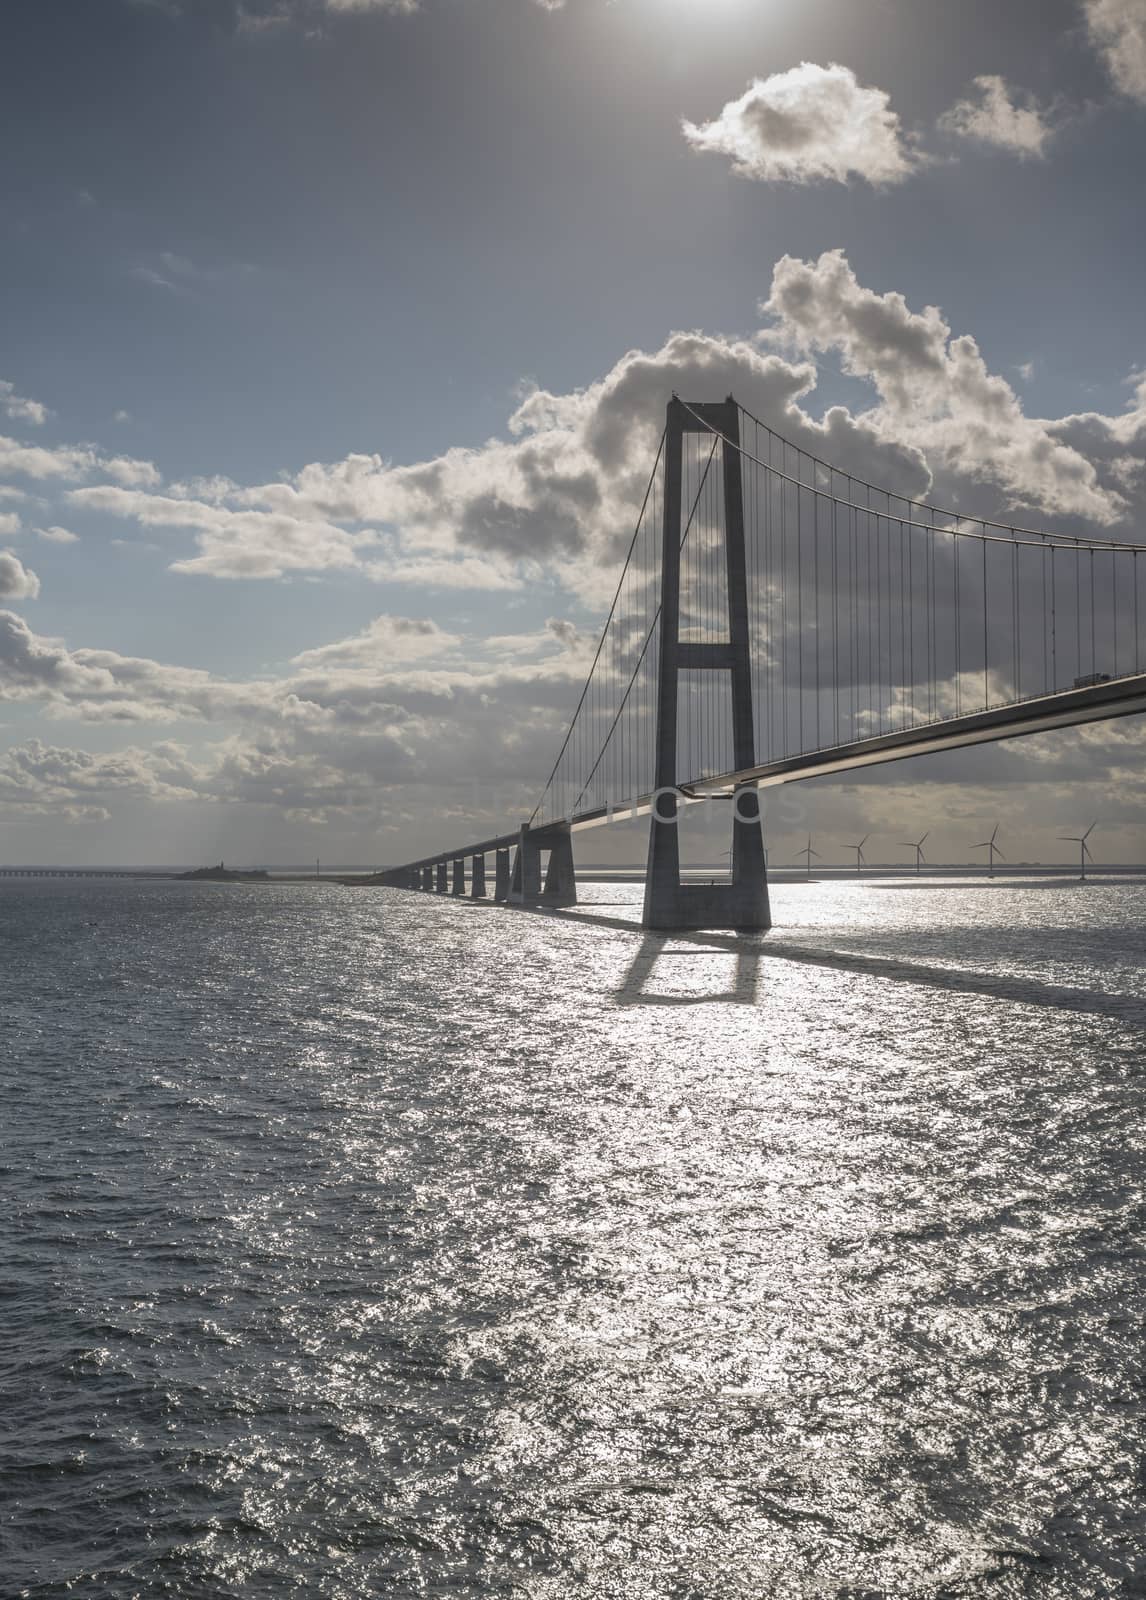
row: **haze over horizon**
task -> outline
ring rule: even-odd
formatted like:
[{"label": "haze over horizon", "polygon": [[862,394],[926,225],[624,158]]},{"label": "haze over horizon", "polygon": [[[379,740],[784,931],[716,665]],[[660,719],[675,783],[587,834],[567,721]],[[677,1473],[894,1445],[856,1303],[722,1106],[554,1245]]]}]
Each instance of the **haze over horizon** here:
[{"label": "haze over horizon", "polygon": [[[650,468],[667,396],[738,397],[781,433],[870,479],[972,514],[1135,541],[1146,539],[1146,323],[1141,139],[1146,128],[1146,0],[972,0],[957,8],[904,0],[265,0],[64,0],[10,7],[0,77],[9,130],[1,158],[6,285],[0,367],[0,863],[392,861],[511,826],[530,812],[577,696]],[[1075,861],[1071,836],[1098,818],[1097,862],[1146,862],[1141,717],[804,783],[770,800],[773,857],[783,863],[804,838],[903,840],[931,829],[935,861],[959,860],[998,823],[1011,860]],[[633,860],[633,830],[595,836],[585,858]]]}]

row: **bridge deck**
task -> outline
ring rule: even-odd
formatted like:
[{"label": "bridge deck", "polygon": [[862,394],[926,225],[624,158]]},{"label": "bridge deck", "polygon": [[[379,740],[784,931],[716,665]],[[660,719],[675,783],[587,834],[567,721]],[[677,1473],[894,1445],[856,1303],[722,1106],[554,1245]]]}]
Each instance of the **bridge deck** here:
[{"label": "bridge deck", "polygon": [[[763,788],[928,754],[1146,712],[1146,674],[1134,674],[1106,682],[933,722],[862,740],[809,752],[683,785],[681,791],[687,800],[700,800],[731,793],[734,787],[746,784]],[[581,813],[570,821],[576,831],[650,814],[653,795],[645,794],[621,805]],[[461,857],[487,853],[517,844],[520,834],[516,832],[405,863],[410,870]]]}]

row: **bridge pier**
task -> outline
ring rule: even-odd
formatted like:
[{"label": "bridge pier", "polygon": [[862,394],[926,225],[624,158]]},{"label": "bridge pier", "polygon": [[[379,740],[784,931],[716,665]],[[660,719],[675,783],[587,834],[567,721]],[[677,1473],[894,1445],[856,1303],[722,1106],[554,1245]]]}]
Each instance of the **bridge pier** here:
[{"label": "bridge pier", "polygon": [[471,866],[471,899],[484,899],[486,895],[486,883],[485,860],[484,854],[476,854],[472,857]]},{"label": "bridge pier", "polygon": [[[516,904],[561,907],[576,905],[577,901],[571,830],[567,822],[534,829],[522,825],[515,861],[509,899]],[[542,877],[542,852],[548,852],[549,858],[543,882]]]},{"label": "bridge pier", "polygon": [[454,896],[463,896],[465,892],[465,867],[464,858],[454,858],[452,869],[452,892]]},{"label": "bridge pier", "polygon": [[506,902],[509,897],[511,880],[510,861],[510,852],[509,847],[497,849],[495,853],[495,883],[494,896],[495,902]]},{"label": "bridge pier", "polygon": [[421,878],[420,887],[425,892],[432,892],[433,888],[433,868],[430,866],[426,866],[421,869]]},{"label": "bridge pier", "polygon": [[446,861],[441,861],[436,864],[436,881],[435,886],[437,894],[446,894],[448,891],[448,870]]},{"label": "bridge pier", "polygon": [[[642,926],[656,930],[718,929],[767,930],[771,922],[758,790],[748,785],[734,791],[731,883],[712,885],[682,884],[680,877],[677,772],[679,672],[725,671],[730,674],[734,771],[749,771],[756,765],[738,407],[731,396],[723,403],[686,407],[675,397],[667,408],[662,539],[662,592],[656,737],[656,785],[651,822]],[[683,444],[685,433],[717,434],[721,439],[728,616],[728,642],[696,643],[680,639],[680,590]]]}]

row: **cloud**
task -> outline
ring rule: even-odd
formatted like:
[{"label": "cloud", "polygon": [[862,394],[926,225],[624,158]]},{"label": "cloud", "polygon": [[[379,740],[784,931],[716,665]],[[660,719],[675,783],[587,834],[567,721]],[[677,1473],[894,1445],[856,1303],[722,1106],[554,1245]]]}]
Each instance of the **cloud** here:
[{"label": "cloud", "polygon": [[48,815],[69,821],[107,821],[112,815],[109,806],[130,796],[157,801],[201,799],[200,773],[194,769],[178,746],[163,743],[146,750],[132,748],[119,752],[98,754],[46,745],[36,738],[0,754],[0,803],[6,815]]},{"label": "cloud", "polygon": [[304,669],[333,666],[370,668],[382,663],[440,658],[455,652],[460,642],[457,636],[445,632],[432,620],[381,615],[373,620],[363,632],[351,638],[303,652],[292,659],[292,665]]},{"label": "cloud", "polygon": [[755,78],[741,98],[727,103],[716,118],[704,124],[681,123],[685,137],[696,150],[729,156],[735,173],[757,180],[802,183],[829,180],[845,183],[855,176],[873,185],[897,184],[910,176],[919,161],[903,140],[898,115],[891,110],[889,97],[882,89],[862,86],[851,69],[834,63],[827,68],[807,62],[763,80]]},{"label": "cloud", "polygon": [[[125,486],[157,487],[162,480],[153,464],[124,456],[103,457],[93,446],[85,444],[51,446],[28,445],[10,437],[0,436],[0,477],[19,475],[42,481],[57,479],[80,481],[100,473]],[[14,496],[20,491],[5,489],[3,494]]]},{"label": "cloud", "polygon": [[40,582],[36,574],[25,567],[16,555],[10,551],[0,551],[0,599],[13,600],[34,599],[40,594]]},{"label": "cloud", "polygon": [[336,13],[371,12],[385,12],[391,14],[407,15],[419,10],[418,0],[324,0],[325,10]]},{"label": "cloud", "polygon": [[162,481],[160,474],[152,463],[128,457],[118,456],[103,460],[100,464],[100,470],[117,483],[126,487],[139,487],[150,488],[157,487]]},{"label": "cloud", "polygon": [[369,578],[379,583],[474,591],[515,591],[524,588],[524,581],[506,566],[475,557],[445,558],[430,556],[417,556],[398,553],[387,559],[366,562],[364,570]]},{"label": "cloud", "polygon": [[[1124,485],[1113,470],[1105,471],[1065,437],[1061,426],[1026,417],[1010,383],[989,371],[975,340],[967,334],[956,337],[936,306],[914,313],[900,293],[879,294],[861,285],[842,251],[836,249],[808,262],[785,256],[774,268],[771,296],[762,308],[776,320],[778,338],[801,351],[837,351],[848,373],[873,382],[881,403],[858,418],[884,439],[915,447],[933,467],[962,488],[975,483],[995,486],[1008,505],[1026,507],[1051,516],[1080,518],[1103,527],[1121,520],[1130,509]],[[1132,442],[1138,439],[1137,424],[1127,421],[1117,428]]]},{"label": "cloud", "polygon": [[1116,88],[1125,95],[1146,102],[1146,0],[1082,0],[1091,41],[1101,54]]},{"label": "cloud", "polygon": [[48,542],[63,545],[73,544],[79,542],[79,536],[62,526],[55,525],[45,528],[36,528],[35,533],[42,539]]},{"label": "cloud", "polygon": [[[370,453],[310,464],[275,481],[248,485],[210,476],[152,492],[146,464],[134,488],[107,483],[74,488],[64,496],[69,505],[193,536],[195,549],[173,551],[173,571],[228,580],[354,571],[379,584],[508,592],[548,580],[595,606],[609,595],[644,492],[671,392],[699,397],[734,393],[743,405],[799,448],[906,496],[930,497],[973,513],[1016,521],[1019,511],[1091,526],[1136,525],[1146,517],[1146,388],[1140,385],[1122,417],[1028,418],[1011,383],[991,370],[973,337],[956,333],[936,307],[911,308],[901,294],[867,289],[840,250],[806,262],[785,256],[776,266],[764,310],[772,324],[750,341],[681,331],[653,351],[630,350],[598,381],[573,392],[523,390],[502,437],[404,465]],[[829,352],[871,389],[866,408],[833,406],[817,419],[812,410],[817,374],[813,359]]]},{"label": "cloud", "polygon": [[662,429],[666,398],[675,389],[696,395],[733,392],[805,448],[880,472],[899,488],[920,493],[930,479],[919,453],[901,448],[838,408],[816,423],[798,403],[814,386],[814,371],[742,341],[676,333],[657,352],[629,352],[600,382],[570,394],[528,391],[508,421],[509,437],[399,467],[376,455],[354,455],[333,463],[313,463],[282,481],[243,488],[222,482],[192,500],[102,487],[73,491],[72,503],[134,517],[145,525],[195,528],[200,554],[177,560],[176,570],[218,576],[271,576],[286,571],[358,566],[377,581],[508,590],[549,573],[572,591],[597,600],[615,580],[615,562],[628,543]]},{"label": "cloud", "polygon": [[940,128],[959,137],[999,147],[1025,158],[1042,156],[1053,131],[1045,111],[1032,101],[1022,105],[1018,104],[1004,78],[997,75],[983,75],[974,79],[974,87],[978,92],[978,98],[963,98],[939,119]]},{"label": "cloud", "polygon": [[143,526],[189,529],[197,533],[201,555],[173,562],[173,571],[232,579],[280,577],[293,571],[322,571],[356,566],[360,547],[376,542],[373,532],[350,533],[316,516],[292,516],[278,511],[238,510],[196,499],[154,495],[144,491],[105,485],[68,491],[67,499],[73,506],[134,519]]},{"label": "cloud", "polygon": [[134,264],[127,269],[130,276],[154,288],[182,296],[193,296],[206,289],[251,277],[258,270],[250,263],[235,261],[210,264],[195,261],[176,252],[163,250],[144,262]]},{"label": "cloud", "polygon": [[0,516],[0,535],[12,537],[18,534],[21,530],[22,525],[20,515],[10,512],[2,512]]},{"label": "cloud", "polygon": [[216,724],[223,734],[194,765],[185,761],[178,781],[137,750],[107,796],[100,793],[101,758],[74,751],[48,758],[39,747],[13,771],[0,757],[0,803],[15,803],[13,784],[26,783],[28,760],[41,776],[48,761],[55,778],[45,787],[38,778],[23,800],[39,808],[117,804],[127,793],[165,799],[192,792],[198,800],[260,805],[290,816],[377,815],[380,806],[411,806],[415,814],[441,810],[445,793],[461,808],[465,786],[483,786],[498,820],[503,802],[516,814],[531,802],[584,665],[552,639],[550,653],[524,664],[491,660],[481,640],[460,641],[427,619],[382,617],[358,635],[301,653],[285,675],[240,682],[113,651],[76,648],[37,634],[14,612],[0,610],[0,700],[40,703],[50,716],[103,723],[180,722]]},{"label": "cloud", "polygon": [[568,652],[584,652],[587,646],[591,651],[595,639],[591,641],[577,629],[576,625],[566,619],[548,618],[543,628],[524,633],[489,636],[483,642],[485,650],[494,656],[511,657],[534,656],[542,652],[551,651],[555,640]]},{"label": "cloud", "polygon": [[5,380],[0,380],[0,409],[9,419],[29,423],[36,426],[43,425],[50,414],[48,410],[42,403],[17,394],[12,383]]},{"label": "cloud", "polygon": [[94,451],[88,446],[64,446],[50,447],[25,445],[12,438],[0,436],[0,475],[18,474],[42,480],[55,477],[76,479],[86,476],[96,467],[98,459]]}]

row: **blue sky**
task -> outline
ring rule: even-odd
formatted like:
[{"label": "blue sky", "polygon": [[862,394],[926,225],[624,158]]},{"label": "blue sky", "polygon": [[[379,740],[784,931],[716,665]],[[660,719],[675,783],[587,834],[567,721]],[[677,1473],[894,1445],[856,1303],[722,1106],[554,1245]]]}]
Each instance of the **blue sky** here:
[{"label": "blue sky", "polygon": [[[417,5],[314,0],[59,0],[10,6],[0,72],[3,265],[0,389],[0,544],[16,561],[0,599],[12,619],[0,663],[0,859],[197,860],[204,853],[267,859],[399,857],[530,797],[574,695],[581,659],[563,622],[590,636],[607,602],[607,555],[627,521],[644,428],[681,374],[769,387],[738,344],[771,327],[789,362],[815,361],[817,385],[800,403],[811,426],[837,401],[867,422],[873,455],[898,444],[922,452],[935,485],[976,510],[1142,535],[1146,408],[1133,377],[1146,363],[1146,306],[1141,291],[1146,140],[1146,0],[799,0],[423,0]],[[1048,855],[1077,808],[1105,811],[1112,855],[1144,856],[1140,734],[1127,726],[922,764],[880,784],[804,789],[799,826],[900,835],[919,809],[945,814],[952,857],[985,817],[1038,818]],[[867,310],[895,320],[939,307],[949,336],[975,339],[984,371],[1014,391],[1013,439],[1005,463],[956,451],[976,400],[948,373],[928,430],[895,399],[892,353],[859,338]],[[833,306],[816,326],[761,306],[785,257],[806,265]],[[640,389],[619,431],[632,461],[606,463],[587,445],[600,396]],[[443,746],[475,738],[473,792],[454,809],[438,804]],[[593,511],[522,476],[531,436],[548,470],[594,483]],[[528,411],[531,385],[556,398],[562,438]],[[1034,477],[1039,440],[1060,451],[1061,476]],[[648,352],[649,382],[621,381],[627,351]],[[681,329],[703,338],[686,360],[668,341]],[[791,118],[780,143],[760,106]],[[1077,492],[1079,462],[1095,474],[1088,499]]]}]

